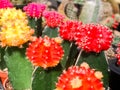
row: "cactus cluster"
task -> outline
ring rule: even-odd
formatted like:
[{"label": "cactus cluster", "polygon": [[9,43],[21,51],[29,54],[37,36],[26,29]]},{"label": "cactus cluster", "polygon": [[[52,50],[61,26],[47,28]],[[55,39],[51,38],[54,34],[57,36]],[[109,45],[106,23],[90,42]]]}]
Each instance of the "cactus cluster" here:
[{"label": "cactus cluster", "polygon": [[[109,48],[113,38],[111,30],[105,26],[98,24],[92,23],[97,21],[98,11],[99,5],[99,0],[96,1],[98,7],[96,10],[96,6],[91,7],[93,11],[90,17],[92,19],[85,18],[85,17],[81,20],[77,21],[70,20],[66,21],[64,20],[64,16],[60,14],[56,11],[47,11],[46,6],[42,4],[34,3],[30,3],[23,8],[24,12],[22,10],[18,10],[14,8],[8,8],[4,9],[0,9],[0,24],[1,28],[0,33],[0,55],[2,55],[0,58],[1,61],[5,61],[9,73],[8,74],[10,81],[12,85],[15,90],[54,90],[52,89],[59,90],[104,90],[108,87],[108,83],[106,83],[107,79],[106,79],[108,74],[107,71],[107,65],[105,56],[103,51]],[[86,24],[87,21],[90,24]],[[20,48],[21,44],[23,46]],[[86,19],[85,22],[83,19]],[[94,12],[96,12],[95,14],[94,16]],[[44,23],[44,25],[41,24]]]}]

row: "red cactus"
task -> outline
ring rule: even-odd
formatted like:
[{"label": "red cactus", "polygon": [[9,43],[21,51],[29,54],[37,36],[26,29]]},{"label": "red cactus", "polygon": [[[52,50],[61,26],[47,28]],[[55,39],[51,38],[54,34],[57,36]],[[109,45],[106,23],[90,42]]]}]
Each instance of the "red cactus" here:
[{"label": "red cactus", "polygon": [[56,66],[58,64],[64,53],[64,52],[61,46],[60,47],[60,43],[56,42],[54,39],[50,39],[50,38],[46,36],[43,38],[37,38],[30,44],[29,45],[29,46],[26,51],[26,54],[29,60],[36,66],[40,66],[44,68]]},{"label": "red cactus", "polygon": [[13,4],[9,1],[11,0],[0,0],[0,9],[6,8],[10,7],[8,8],[12,8],[13,6]]},{"label": "red cactus", "polygon": [[82,24],[82,22],[74,21],[65,21],[67,22],[63,22],[63,24],[61,24],[59,31],[61,37],[66,40],[73,41],[74,39],[74,33],[75,33],[78,28],[79,30],[79,28]]},{"label": "red cactus", "polygon": [[102,76],[102,73],[98,71],[92,70],[94,69],[87,68],[83,66],[72,66],[70,67],[69,67],[67,71],[63,71],[63,72],[58,79],[58,83],[56,85],[56,89],[54,90],[105,90],[103,86],[103,84],[101,80]]},{"label": "red cactus", "polygon": [[29,3],[28,5],[23,8],[23,9],[27,14],[29,16],[34,18],[37,17],[35,18],[39,18],[43,15],[42,14],[46,7],[46,5],[38,3],[36,3],[32,2],[34,3]]},{"label": "red cactus", "polygon": [[117,65],[120,65],[120,44],[119,42],[117,46],[119,47],[117,47],[115,56],[117,59]]},{"label": "red cactus", "polygon": [[115,56],[117,59],[117,65],[120,65],[120,54],[116,54]]},{"label": "red cactus", "polygon": [[64,16],[55,11],[45,11],[43,15],[46,21],[47,26],[51,27],[52,28],[58,27],[60,25],[64,18]]},{"label": "red cactus", "polygon": [[76,44],[77,44],[79,48],[81,48],[86,51],[89,52],[91,51],[94,52],[98,53],[103,50],[107,50],[110,46],[112,41],[112,36],[113,38],[112,33],[112,29],[111,31],[108,27],[98,24],[84,24],[86,25],[82,25],[80,29],[77,31],[76,32],[75,38],[76,40]]}]

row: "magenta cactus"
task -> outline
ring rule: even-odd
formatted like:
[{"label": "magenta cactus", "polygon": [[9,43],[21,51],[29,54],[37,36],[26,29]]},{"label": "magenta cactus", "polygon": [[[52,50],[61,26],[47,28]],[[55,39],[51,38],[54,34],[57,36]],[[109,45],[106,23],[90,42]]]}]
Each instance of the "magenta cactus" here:
[{"label": "magenta cactus", "polygon": [[0,9],[5,8],[9,8],[7,7],[12,8],[13,6],[13,4],[9,1],[11,0],[0,0]]},{"label": "magenta cactus", "polygon": [[64,17],[64,16],[55,11],[45,11],[43,15],[46,21],[47,26],[51,27],[52,28],[58,27],[63,21]]},{"label": "magenta cactus", "polygon": [[27,14],[29,16],[33,18],[40,18],[41,17],[43,12],[46,8],[46,5],[45,4],[37,3],[36,3],[32,2],[34,3],[29,3],[28,5],[23,8],[23,9]]}]

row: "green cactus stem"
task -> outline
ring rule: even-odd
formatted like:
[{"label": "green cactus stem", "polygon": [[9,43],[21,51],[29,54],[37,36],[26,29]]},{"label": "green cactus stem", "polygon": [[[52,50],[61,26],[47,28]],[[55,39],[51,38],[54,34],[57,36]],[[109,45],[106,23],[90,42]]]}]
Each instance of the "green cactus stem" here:
[{"label": "green cactus stem", "polygon": [[29,26],[33,29],[35,30],[35,35],[38,37],[42,35],[43,26],[42,23],[42,18],[36,19],[38,18],[29,18]]},{"label": "green cactus stem", "polygon": [[54,90],[55,88],[55,84],[57,81],[58,77],[61,73],[62,72],[62,68],[60,64],[58,66],[51,68],[44,69],[39,67],[37,68],[35,72],[33,77],[32,90]]},{"label": "green cactus stem", "polygon": [[11,83],[14,90],[31,90],[31,85],[32,81],[31,83],[32,78],[32,74],[33,68],[30,62],[26,59],[25,54],[25,48],[21,48],[13,47],[12,48],[8,48],[6,49],[4,59],[5,57],[6,64],[8,68],[8,73],[9,71],[8,75]]},{"label": "green cactus stem", "polygon": [[85,23],[94,23],[92,22],[97,23],[99,20],[99,15],[100,11],[99,13],[101,6],[101,0],[86,0],[86,1],[82,9],[81,13],[79,17],[79,20]]},{"label": "green cactus stem", "polygon": [[103,51],[100,53],[93,53],[95,52],[88,53],[84,51],[82,51],[80,58],[79,56],[79,61],[75,64],[78,65],[79,65],[83,62],[87,62],[90,66],[91,68],[95,68],[97,70],[102,72],[103,74],[103,79],[104,87],[107,89],[109,82],[108,83],[109,79],[108,65],[108,64],[106,60],[106,59],[105,55]]},{"label": "green cactus stem", "polygon": [[52,37],[58,37],[58,28],[57,27],[55,28],[51,28],[47,26],[46,26],[42,32],[42,36],[43,38],[46,34],[48,37],[54,38]]},{"label": "green cactus stem", "polygon": [[6,64],[4,58],[4,54],[5,54],[4,50],[5,49],[0,47],[0,69],[2,69],[2,70],[6,68]]}]

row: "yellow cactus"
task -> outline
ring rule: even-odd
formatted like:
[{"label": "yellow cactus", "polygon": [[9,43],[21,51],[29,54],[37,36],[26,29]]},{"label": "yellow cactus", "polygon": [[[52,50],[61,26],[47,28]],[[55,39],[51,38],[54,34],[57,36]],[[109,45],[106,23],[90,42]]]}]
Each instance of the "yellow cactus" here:
[{"label": "yellow cactus", "polygon": [[[6,9],[0,9],[0,25],[3,25],[7,23],[5,22],[11,22],[9,23],[14,22],[16,22],[16,20],[19,20],[21,24],[21,21],[26,22],[26,24],[28,24],[27,17],[26,13],[22,12],[22,10],[18,10],[14,8],[8,8]],[[25,24],[25,23],[24,22],[24,24]]]},{"label": "yellow cactus", "polygon": [[16,10],[15,8],[10,9],[12,8],[7,8],[9,9],[3,10],[1,8],[0,13],[0,18],[1,16],[0,23],[1,28],[0,35],[0,45],[4,47],[5,46],[20,46],[30,40],[32,35],[34,32],[28,25],[27,17],[25,13],[20,10]]}]

